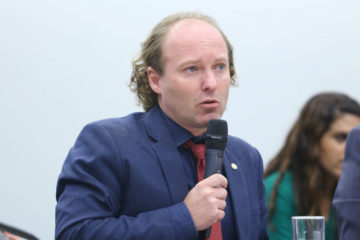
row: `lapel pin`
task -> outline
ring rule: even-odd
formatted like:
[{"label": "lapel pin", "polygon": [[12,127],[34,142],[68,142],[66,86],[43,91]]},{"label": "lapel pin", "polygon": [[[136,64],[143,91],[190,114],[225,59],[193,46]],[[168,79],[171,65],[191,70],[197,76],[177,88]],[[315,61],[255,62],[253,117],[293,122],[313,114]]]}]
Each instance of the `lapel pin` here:
[{"label": "lapel pin", "polygon": [[235,170],[239,169],[238,168],[238,167],[235,163],[231,163],[231,167]]}]

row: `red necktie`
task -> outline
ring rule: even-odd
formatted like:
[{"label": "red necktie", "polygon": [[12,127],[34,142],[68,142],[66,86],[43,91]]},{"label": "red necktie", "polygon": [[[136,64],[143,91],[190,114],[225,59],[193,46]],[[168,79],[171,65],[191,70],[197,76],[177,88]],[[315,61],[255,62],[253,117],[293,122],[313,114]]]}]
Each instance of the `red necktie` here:
[{"label": "red necktie", "polygon": [[[190,148],[193,154],[197,161],[197,167],[198,181],[200,181],[204,179],[205,171],[205,163],[206,165],[205,158],[206,144],[194,144],[191,139],[183,145],[186,148]],[[222,240],[221,222],[219,221],[211,226],[211,230],[210,237],[206,239],[208,240]]]}]

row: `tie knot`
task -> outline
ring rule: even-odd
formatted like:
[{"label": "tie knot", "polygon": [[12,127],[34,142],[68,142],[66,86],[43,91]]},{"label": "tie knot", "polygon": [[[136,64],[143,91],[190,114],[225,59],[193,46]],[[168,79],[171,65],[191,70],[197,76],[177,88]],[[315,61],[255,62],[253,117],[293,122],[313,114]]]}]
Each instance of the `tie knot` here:
[{"label": "tie knot", "polygon": [[198,161],[200,160],[204,160],[205,158],[206,145],[204,144],[194,144],[192,140],[190,140],[185,143],[182,145],[186,148],[189,148],[192,152],[195,157]]}]

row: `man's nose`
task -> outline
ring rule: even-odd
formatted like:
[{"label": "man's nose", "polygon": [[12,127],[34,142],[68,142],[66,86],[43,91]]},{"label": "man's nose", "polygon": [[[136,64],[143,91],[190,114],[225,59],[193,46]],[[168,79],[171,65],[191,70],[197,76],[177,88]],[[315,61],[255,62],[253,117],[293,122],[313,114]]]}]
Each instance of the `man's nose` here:
[{"label": "man's nose", "polygon": [[205,72],[205,75],[203,79],[203,85],[202,87],[204,91],[212,91],[216,89],[218,84],[217,81],[215,74],[213,71],[210,70]]}]

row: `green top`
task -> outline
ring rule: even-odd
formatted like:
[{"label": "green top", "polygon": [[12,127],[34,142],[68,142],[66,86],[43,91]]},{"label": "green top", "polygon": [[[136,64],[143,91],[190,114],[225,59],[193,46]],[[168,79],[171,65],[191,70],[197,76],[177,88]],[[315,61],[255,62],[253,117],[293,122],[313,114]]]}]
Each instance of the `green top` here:
[{"label": "green top", "polygon": [[[292,182],[292,175],[290,171],[286,171],[283,178],[280,183],[278,187],[278,191],[275,204],[275,210],[272,219],[269,219],[269,221],[267,229],[270,240],[292,240],[292,229],[291,216],[298,216],[296,208],[295,201],[294,192]],[[334,206],[332,207],[330,213],[329,219],[325,223],[325,234],[326,240],[333,240],[337,239],[336,219]],[[279,172],[275,172],[269,176],[265,179],[266,199],[267,204],[269,205],[271,191],[279,175]]]}]

